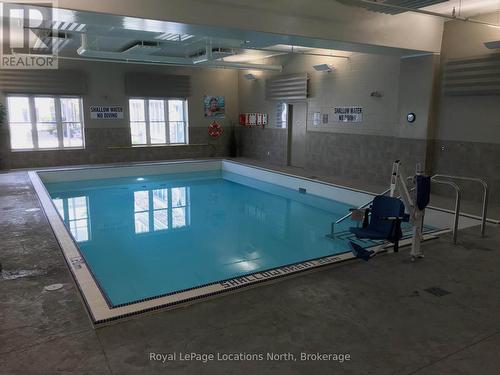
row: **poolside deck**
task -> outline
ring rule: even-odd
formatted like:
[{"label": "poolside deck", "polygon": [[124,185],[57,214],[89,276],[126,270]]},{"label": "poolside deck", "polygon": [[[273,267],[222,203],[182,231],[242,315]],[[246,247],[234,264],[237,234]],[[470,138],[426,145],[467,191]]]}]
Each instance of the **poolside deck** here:
[{"label": "poolside deck", "polygon": [[[500,228],[489,226],[487,238],[479,239],[477,227],[460,232],[458,246],[452,246],[449,235],[422,245],[427,257],[418,263],[411,263],[407,252],[379,257],[368,263],[359,261],[170,311],[151,314],[97,329],[93,328],[60,250],[42,211],[32,211],[41,206],[25,171],[0,174],[0,261],[6,271],[34,271],[33,275],[10,280],[0,280],[0,374],[49,374],[66,373],[113,374],[160,373],[193,374],[271,373],[296,374],[497,374],[500,363],[498,352],[500,343]],[[352,360],[342,363],[323,361],[301,361],[198,362],[178,361],[167,364],[148,360],[150,352],[249,353],[328,352],[349,353]],[[61,282],[65,287],[52,293],[44,291],[44,286]],[[437,296],[425,290],[434,287],[441,288],[451,294]],[[500,210],[494,206],[490,212],[495,216]]]}]

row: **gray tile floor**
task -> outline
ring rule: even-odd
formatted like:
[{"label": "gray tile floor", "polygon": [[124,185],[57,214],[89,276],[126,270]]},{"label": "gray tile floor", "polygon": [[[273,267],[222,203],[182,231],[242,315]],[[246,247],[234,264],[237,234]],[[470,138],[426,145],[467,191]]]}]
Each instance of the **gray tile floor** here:
[{"label": "gray tile floor", "polygon": [[[0,279],[0,374],[234,374],[273,373],[293,374],[498,374],[500,366],[500,252],[500,227],[489,227],[486,239],[477,238],[477,227],[461,232],[458,246],[452,246],[447,236],[425,244],[426,258],[418,263],[410,263],[407,250],[395,255],[383,255],[367,263],[358,261],[199,303],[188,307],[147,315],[94,330],[50,228],[42,211],[25,211],[40,206],[25,172],[0,173],[0,259],[5,271],[37,271],[34,275],[11,280]],[[166,364],[149,361],[150,352],[254,353],[317,352],[349,353],[352,359],[343,363],[319,361],[291,361],[195,362],[177,361]],[[451,293],[438,298],[424,290],[431,287],[439,287]],[[55,292],[45,292],[43,286],[61,282],[65,287]]]}]

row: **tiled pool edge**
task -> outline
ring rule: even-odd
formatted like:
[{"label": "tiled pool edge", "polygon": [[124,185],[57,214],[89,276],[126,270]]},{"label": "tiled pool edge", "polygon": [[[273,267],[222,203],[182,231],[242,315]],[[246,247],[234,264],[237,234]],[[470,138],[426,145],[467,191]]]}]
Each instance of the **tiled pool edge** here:
[{"label": "tiled pool edge", "polygon": [[[137,302],[111,307],[103,292],[94,278],[92,272],[83,259],[77,246],[66,228],[41,180],[36,171],[29,171],[30,179],[41,203],[45,214],[59,244],[66,262],[79,289],[92,321],[95,326],[99,326],[120,319],[156,310],[173,308],[199,300],[244,289],[261,284],[279,280],[309,271],[313,271],[349,260],[354,258],[350,252],[300,262],[293,265],[277,267],[273,269],[214,283],[159,297],[153,297]],[[289,176],[301,179],[301,177],[289,175]],[[314,183],[318,183],[318,181],[309,180]]]}]

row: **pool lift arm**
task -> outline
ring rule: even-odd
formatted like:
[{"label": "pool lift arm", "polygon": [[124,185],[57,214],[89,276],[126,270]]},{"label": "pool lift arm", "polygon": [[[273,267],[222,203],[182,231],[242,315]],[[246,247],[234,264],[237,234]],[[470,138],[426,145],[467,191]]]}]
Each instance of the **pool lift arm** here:
[{"label": "pool lift arm", "polygon": [[[405,208],[409,215],[409,220],[412,226],[412,243],[411,254],[412,260],[424,257],[421,247],[421,242],[423,238],[423,227],[425,208],[429,202],[430,191],[424,187],[425,183],[420,186],[419,181],[419,176],[423,176],[419,163],[417,164],[415,176],[410,178],[416,188],[409,190],[407,183],[409,180],[401,169],[401,162],[397,159],[393,164],[392,170],[390,192],[390,197],[395,197],[397,191],[400,195],[400,199],[403,201]],[[420,197],[421,202],[418,201]]]}]

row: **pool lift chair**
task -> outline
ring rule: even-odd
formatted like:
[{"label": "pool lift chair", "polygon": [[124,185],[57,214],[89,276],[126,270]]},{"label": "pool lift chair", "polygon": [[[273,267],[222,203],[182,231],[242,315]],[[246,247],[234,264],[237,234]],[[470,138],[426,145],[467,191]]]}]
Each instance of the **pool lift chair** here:
[{"label": "pool lift chair", "polygon": [[[381,195],[375,197],[370,208],[363,209],[364,212],[363,227],[351,227],[349,231],[360,239],[383,240],[394,244],[393,251],[398,253],[399,245],[399,241],[402,237],[401,222],[409,220],[409,215],[405,214],[405,208],[403,202],[398,198]],[[386,244],[382,245],[378,251],[374,250],[368,250],[353,241],[349,241],[353,254],[357,257],[367,261],[378,252],[386,248]]]},{"label": "pool lift chair", "polygon": [[[381,195],[375,197],[370,208],[352,210],[352,216],[362,217],[363,227],[352,227],[348,230],[359,239],[382,240],[386,242],[374,249],[367,250],[353,241],[349,241],[353,254],[357,257],[367,261],[378,253],[384,251],[389,251],[386,243],[393,243],[393,252],[398,252],[400,241],[402,237],[401,222],[410,222],[412,226],[412,245],[411,256],[412,260],[424,257],[420,246],[423,236],[422,232],[425,209],[430,199],[430,177],[423,175],[418,164],[416,175],[407,180],[401,169],[401,164],[398,159],[393,164],[389,196]],[[409,189],[407,183],[410,179],[415,187]],[[396,192],[401,193],[400,197],[395,196]]]}]

